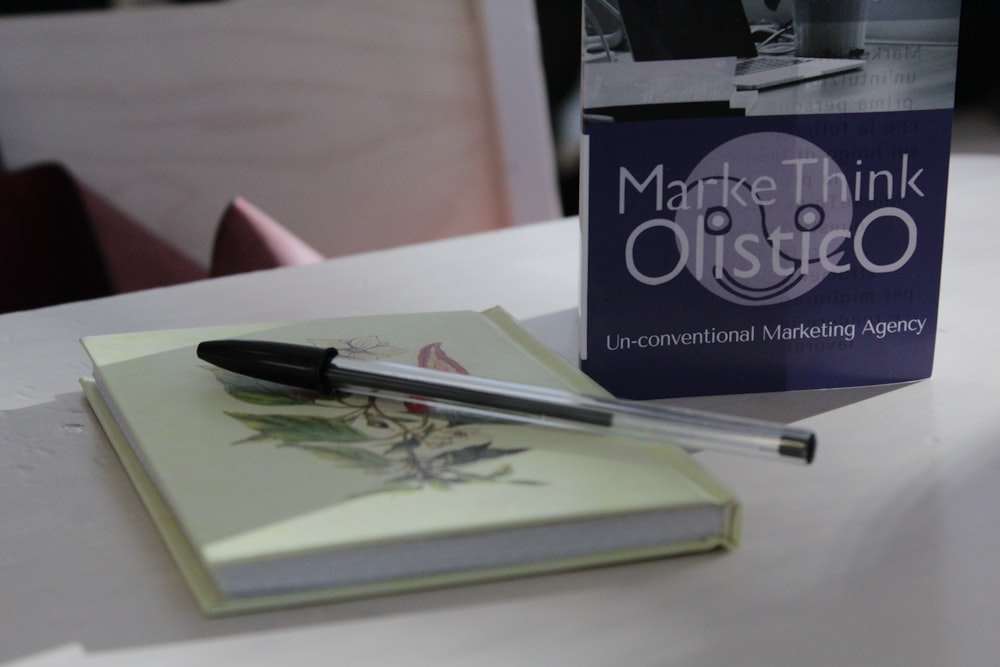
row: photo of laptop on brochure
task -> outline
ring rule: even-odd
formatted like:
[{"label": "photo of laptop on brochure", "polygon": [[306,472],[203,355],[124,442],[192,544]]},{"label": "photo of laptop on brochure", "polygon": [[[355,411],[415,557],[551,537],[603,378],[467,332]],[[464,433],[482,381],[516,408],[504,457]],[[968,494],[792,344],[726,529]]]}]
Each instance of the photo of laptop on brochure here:
[{"label": "photo of laptop on brochure", "polygon": [[865,67],[862,59],[835,59],[807,57],[758,55],[757,50],[741,0],[618,0],[620,14],[634,61],[645,61],[730,57],[738,57],[735,81],[738,90],[754,90],[789,84]]}]

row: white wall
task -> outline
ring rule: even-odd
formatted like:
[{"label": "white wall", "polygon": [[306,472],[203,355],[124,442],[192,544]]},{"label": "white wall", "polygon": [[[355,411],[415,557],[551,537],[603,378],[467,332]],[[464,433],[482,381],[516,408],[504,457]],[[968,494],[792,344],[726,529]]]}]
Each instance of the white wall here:
[{"label": "white wall", "polygon": [[469,0],[285,0],[278,2],[236,0],[226,3],[13,18],[0,21],[0,140],[8,166],[17,167],[45,160],[60,160],[96,189],[198,261],[207,262],[214,227],[228,199],[239,194],[263,208],[327,256],[503,226],[511,221],[490,86],[474,4]]}]

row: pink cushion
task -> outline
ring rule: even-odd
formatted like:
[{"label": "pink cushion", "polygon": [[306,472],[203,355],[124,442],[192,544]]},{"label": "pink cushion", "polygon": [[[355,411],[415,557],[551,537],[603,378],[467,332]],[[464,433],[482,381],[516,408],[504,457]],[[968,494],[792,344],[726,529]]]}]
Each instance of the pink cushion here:
[{"label": "pink cushion", "polygon": [[284,266],[307,264],[321,261],[325,258],[310,246],[268,215],[242,198],[236,197],[224,211],[215,238],[209,275],[215,277]]},{"label": "pink cushion", "polygon": [[165,241],[150,232],[104,198],[84,185],[79,183],[81,195],[89,214],[94,231],[100,246],[102,255],[115,292],[127,292],[193,281],[207,277],[207,270]]}]

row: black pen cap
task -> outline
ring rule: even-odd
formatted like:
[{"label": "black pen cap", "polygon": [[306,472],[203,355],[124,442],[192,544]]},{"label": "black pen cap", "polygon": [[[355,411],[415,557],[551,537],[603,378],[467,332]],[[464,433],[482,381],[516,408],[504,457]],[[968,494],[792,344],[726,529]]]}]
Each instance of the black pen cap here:
[{"label": "black pen cap", "polygon": [[330,393],[325,373],[331,360],[337,355],[336,349],[267,341],[230,339],[201,342],[197,348],[197,355],[200,359],[227,370],[259,379],[323,392]]}]

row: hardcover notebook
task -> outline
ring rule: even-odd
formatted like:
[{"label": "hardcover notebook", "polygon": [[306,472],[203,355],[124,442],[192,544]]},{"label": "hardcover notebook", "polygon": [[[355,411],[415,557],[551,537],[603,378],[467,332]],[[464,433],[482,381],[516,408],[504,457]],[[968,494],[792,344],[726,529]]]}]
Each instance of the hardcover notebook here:
[{"label": "hardcover notebook", "polygon": [[[930,3],[794,0],[767,3],[791,12],[780,19],[778,31],[798,55],[824,51],[850,53],[861,68],[758,91],[743,91],[735,56],[725,57],[717,38],[737,42],[728,53],[743,55],[750,24],[778,16],[761,1],[623,0],[613,6],[600,0],[584,0],[586,34],[583,70],[580,213],[583,242],[580,355],[582,369],[615,396],[637,399],[826,388],[906,382],[931,376],[933,362],[944,231],[958,37],[959,0]],[[648,47],[659,36],[662,53]],[[676,57],[678,41],[684,43],[682,60]],[[700,30],[683,28],[694,18]]]},{"label": "hardcover notebook", "polygon": [[246,378],[207,365],[195,357],[195,345],[206,339],[244,337],[337,347],[345,354],[597,394],[605,393],[569,363],[537,341],[500,308],[483,313],[461,312],[334,319],[284,324],[248,325],[89,337],[82,341],[93,362],[94,378],[82,380],[85,393],[204,612],[220,614],[541,573],[734,546],[739,538],[740,506],[731,493],[679,447],[649,445],[509,423],[468,412],[428,410],[422,405],[347,395],[323,396]]}]

